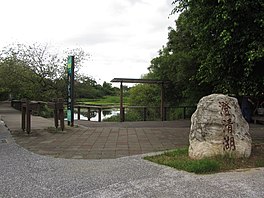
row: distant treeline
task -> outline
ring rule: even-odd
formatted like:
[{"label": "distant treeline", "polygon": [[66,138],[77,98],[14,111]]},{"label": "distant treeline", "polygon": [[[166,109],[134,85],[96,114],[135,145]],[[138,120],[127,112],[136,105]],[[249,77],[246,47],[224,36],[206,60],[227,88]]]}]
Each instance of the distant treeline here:
[{"label": "distant treeline", "polygon": [[115,95],[119,94],[119,89],[114,87],[109,83],[105,82],[101,85],[96,82],[92,77],[85,76],[79,73],[79,70],[83,63],[90,56],[81,49],[76,49],[66,52],[62,55],[56,54],[52,54],[48,51],[48,47],[46,45],[36,44],[30,46],[26,45],[19,44],[15,45],[12,45],[5,48],[1,51],[0,58],[0,100],[15,99],[28,98],[31,100],[39,100],[48,101],[54,98],[66,98],[67,94],[67,74],[66,67],[68,54],[72,54],[75,55],[75,98],[91,98],[89,99],[101,98],[107,95]]}]

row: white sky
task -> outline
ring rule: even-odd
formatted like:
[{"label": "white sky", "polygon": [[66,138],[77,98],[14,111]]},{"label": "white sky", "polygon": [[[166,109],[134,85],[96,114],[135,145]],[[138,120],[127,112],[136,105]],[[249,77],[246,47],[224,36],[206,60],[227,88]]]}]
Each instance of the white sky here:
[{"label": "white sky", "polygon": [[170,13],[173,8],[171,4],[172,0],[67,0],[0,0],[0,17],[1,21],[0,40],[0,48],[13,43],[17,43],[30,44],[35,43],[48,44],[53,47],[61,49],[74,48],[80,47],[86,52],[90,54],[91,58],[84,65],[83,72],[89,76],[93,77],[99,84],[103,81],[111,82],[109,81],[115,77],[122,78],[140,78],[142,74],[147,74],[151,59],[158,55],[158,50],[167,43],[168,27],[174,27],[175,15],[170,16]]}]

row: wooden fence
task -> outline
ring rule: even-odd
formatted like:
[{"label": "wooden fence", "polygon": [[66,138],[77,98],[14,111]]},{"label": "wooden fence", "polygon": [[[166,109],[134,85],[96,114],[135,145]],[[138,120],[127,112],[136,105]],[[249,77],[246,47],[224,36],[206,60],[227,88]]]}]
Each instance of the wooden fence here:
[{"label": "wooden fence", "polygon": [[[81,113],[85,111],[81,111],[81,109],[83,109],[87,110],[86,112],[88,120],[89,122],[91,118],[90,116],[92,111],[96,111],[98,115],[98,120],[96,121],[100,122],[103,120],[102,119],[101,115],[103,110],[119,109],[120,111],[120,107],[118,106],[103,106],[85,105],[75,105],[74,108],[77,109],[77,119],[80,120],[81,118]],[[126,120],[126,110],[130,110],[132,109],[137,110],[142,112],[142,121],[147,121],[148,119],[148,114],[150,109],[156,109],[159,114],[160,107],[156,107],[138,106],[124,106],[121,112],[123,115],[120,116],[124,119],[121,120],[124,121]],[[191,114],[186,112],[189,108],[193,113],[196,108],[196,106],[178,106],[176,107],[164,107],[163,112],[164,110],[164,116],[163,121],[165,121],[169,120],[170,115],[169,112],[170,111],[174,109],[181,109],[181,118],[183,119],[190,118]],[[159,117],[161,116],[156,116]]]},{"label": "wooden fence", "polygon": [[16,109],[21,111],[21,129],[29,134],[31,131],[31,118],[32,112],[35,112],[36,114],[40,114],[41,109],[41,105],[46,105],[50,108],[53,109],[54,119],[54,124],[55,128],[59,128],[59,122],[62,132],[64,129],[64,107],[63,100],[61,99],[56,99],[51,102],[35,101],[30,101],[26,99],[21,99],[23,100],[12,100],[11,102],[11,106]]},{"label": "wooden fence", "polygon": [[[62,130],[64,129],[64,122],[65,116],[64,112],[66,104],[64,104],[62,99],[58,100],[53,100],[53,102],[34,101],[22,100],[12,100],[11,103],[12,107],[22,111],[22,129],[30,132],[30,124],[31,120],[30,115],[35,111],[39,115],[41,105],[46,105],[54,111],[54,124],[57,129],[60,123]],[[177,118],[172,117],[170,112],[177,109],[181,112],[181,119],[189,118],[196,108],[196,106],[178,106],[170,107],[166,106],[162,109],[159,107],[137,106],[124,106],[121,112],[122,121],[126,121],[126,112],[129,110],[135,110],[141,113],[142,117],[141,121],[145,121],[150,120],[150,115],[151,110],[160,115],[154,116],[152,115],[151,117],[155,117],[160,119],[161,111],[163,111],[162,121],[172,120]],[[120,111],[120,106],[107,106],[85,105],[74,105],[75,112],[77,113],[77,119],[80,120],[84,108],[86,111],[86,116],[89,122],[91,119],[91,113],[95,111],[98,115],[98,122],[103,121],[101,116],[103,111],[106,110],[119,109]]]}]

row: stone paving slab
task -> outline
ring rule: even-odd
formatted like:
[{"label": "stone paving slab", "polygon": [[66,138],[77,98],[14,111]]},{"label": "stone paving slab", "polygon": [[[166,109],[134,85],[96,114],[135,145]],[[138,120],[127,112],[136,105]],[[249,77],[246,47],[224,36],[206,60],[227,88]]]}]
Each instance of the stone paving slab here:
[{"label": "stone paving slab", "polygon": [[[147,128],[141,129],[135,128],[132,130],[124,128],[113,129],[109,128],[105,131],[103,127],[99,130],[96,128],[90,128],[82,127],[76,130],[67,127],[65,132],[52,133],[47,130],[34,130],[29,135],[19,130],[11,131],[11,133],[18,144],[27,149],[35,153],[62,158],[95,159],[116,158],[126,156],[166,150],[188,145],[188,129],[178,131],[172,128],[160,128],[159,132],[155,131],[153,134],[151,128]],[[128,134],[133,132],[133,135]]]}]

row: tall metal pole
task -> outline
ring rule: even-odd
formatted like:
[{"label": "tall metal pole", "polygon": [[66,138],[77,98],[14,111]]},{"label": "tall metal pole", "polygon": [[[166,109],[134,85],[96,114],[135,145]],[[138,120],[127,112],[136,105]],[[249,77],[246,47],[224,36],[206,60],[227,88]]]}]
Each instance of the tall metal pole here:
[{"label": "tall metal pole", "polygon": [[70,73],[72,73],[71,78],[71,125],[73,128],[74,124],[74,79],[75,81],[74,74],[74,69],[75,65],[74,56],[70,56],[72,57],[72,69],[71,67],[72,72]]},{"label": "tall metal pole", "polygon": [[67,69],[68,75],[68,87],[67,94],[68,92],[67,105],[67,115],[68,125],[73,126],[74,126],[74,56],[69,56],[68,59]]}]

